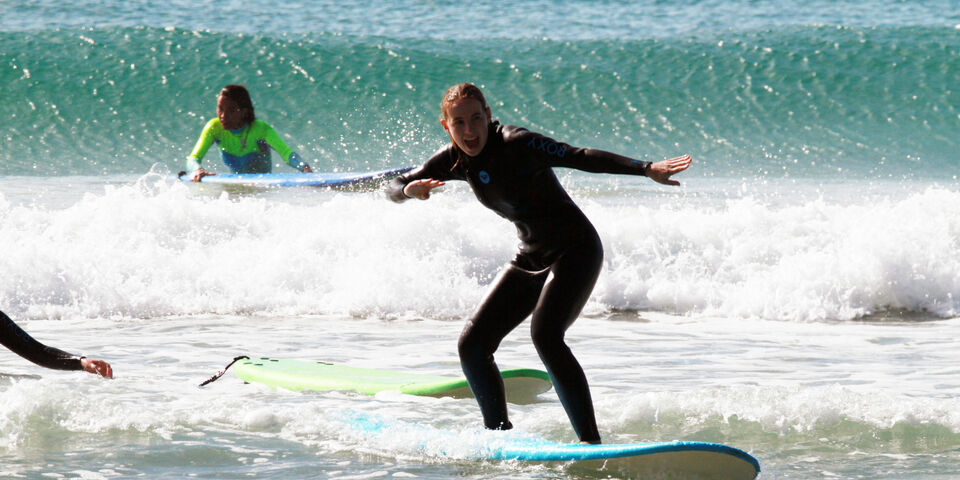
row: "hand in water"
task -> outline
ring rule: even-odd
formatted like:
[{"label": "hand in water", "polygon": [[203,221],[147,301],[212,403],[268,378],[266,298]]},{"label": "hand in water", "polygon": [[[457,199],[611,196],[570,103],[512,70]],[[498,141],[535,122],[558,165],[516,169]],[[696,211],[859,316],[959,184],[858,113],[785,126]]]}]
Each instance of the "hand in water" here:
[{"label": "hand in water", "polygon": [[97,359],[91,359],[83,356],[80,361],[84,371],[102,376],[102,377],[111,379],[113,378],[111,365],[105,361]]}]

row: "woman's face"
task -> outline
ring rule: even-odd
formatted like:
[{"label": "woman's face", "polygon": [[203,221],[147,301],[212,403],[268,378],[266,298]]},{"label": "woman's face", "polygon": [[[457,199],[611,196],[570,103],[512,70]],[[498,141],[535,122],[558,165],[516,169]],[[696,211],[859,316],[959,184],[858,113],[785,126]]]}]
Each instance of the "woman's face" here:
[{"label": "woman's face", "polygon": [[453,142],[468,156],[475,157],[481,153],[487,141],[490,118],[490,110],[482,106],[481,102],[473,98],[462,98],[451,104],[448,108],[441,123],[450,136]]},{"label": "woman's face", "polygon": [[232,99],[220,96],[217,104],[217,114],[223,128],[230,130],[234,130],[243,127],[245,115],[244,109],[239,108]]}]

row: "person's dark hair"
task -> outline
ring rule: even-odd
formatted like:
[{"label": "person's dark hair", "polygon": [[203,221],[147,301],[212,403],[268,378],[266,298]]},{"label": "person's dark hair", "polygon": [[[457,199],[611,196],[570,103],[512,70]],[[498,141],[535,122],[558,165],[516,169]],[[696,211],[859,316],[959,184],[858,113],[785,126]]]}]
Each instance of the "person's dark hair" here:
[{"label": "person's dark hair", "polygon": [[217,96],[229,99],[235,103],[237,107],[244,110],[244,114],[243,123],[252,123],[255,119],[255,113],[251,98],[248,91],[243,85],[232,84],[224,87]]}]

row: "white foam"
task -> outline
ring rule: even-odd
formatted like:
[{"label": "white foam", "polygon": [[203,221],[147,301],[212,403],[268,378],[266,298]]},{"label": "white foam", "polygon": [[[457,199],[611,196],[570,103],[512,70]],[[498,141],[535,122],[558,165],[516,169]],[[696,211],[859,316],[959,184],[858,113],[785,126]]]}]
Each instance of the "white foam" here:
[{"label": "white foam", "polygon": [[[517,251],[514,227],[477,203],[464,185],[452,185],[428,202],[390,203],[379,192],[313,192],[201,195],[181,184],[168,185],[155,174],[130,185],[108,186],[103,193],[87,194],[66,208],[16,204],[0,197],[0,250],[10,253],[0,258],[0,302],[16,314],[35,318],[66,315],[140,317],[203,313],[332,314],[445,317],[467,316],[481,299],[494,275]],[[774,318],[788,320],[847,319],[888,309],[927,312],[944,317],[956,316],[960,305],[960,192],[932,188],[895,199],[872,198],[860,203],[841,203],[818,199],[800,202],[766,201],[747,196],[731,199],[629,204],[624,198],[578,198],[605,241],[605,265],[587,313],[610,309],[650,309],[685,315]]]},{"label": "white foam", "polygon": [[960,305],[960,243],[956,240],[960,231],[960,193],[931,188],[900,200],[882,200],[865,204],[835,204],[820,200],[793,206],[772,206],[747,197],[711,207],[679,210],[641,207],[614,210],[595,208],[590,213],[607,240],[607,267],[595,294],[604,305],[710,316],[775,318],[789,320],[847,319],[889,309],[923,311],[944,317],[956,316]]},{"label": "white foam", "polygon": [[650,392],[638,395],[613,396],[595,402],[602,429],[616,435],[620,432],[631,434],[649,431],[676,435],[688,430],[710,428],[736,421],[757,424],[759,430],[785,436],[798,434],[808,436],[831,431],[843,423],[851,424],[852,431],[871,432],[895,428],[898,424],[945,427],[954,432],[960,432],[960,416],[956,413],[960,400],[907,396],[897,393],[837,385],[817,387],[802,386],[756,386],[740,385],[735,387],[713,388],[679,394],[672,392]]}]

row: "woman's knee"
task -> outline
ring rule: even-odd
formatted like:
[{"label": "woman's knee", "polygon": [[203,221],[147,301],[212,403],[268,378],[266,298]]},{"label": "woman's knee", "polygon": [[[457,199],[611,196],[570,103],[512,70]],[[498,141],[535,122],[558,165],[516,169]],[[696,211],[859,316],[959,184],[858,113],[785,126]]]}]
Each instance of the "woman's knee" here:
[{"label": "woman's knee", "polygon": [[531,340],[541,358],[548,358],[557,351],[561,351],[567,349],[564,339],[564,332],[558,328],[548,325],[536,324],[531,326]]},{"label": "woman's knee", "polygon": [[480,329],[474,328],[471,323],[462,333],[458,341],[458,353],[461,359],[472,360],[482,359],[490,356],[495,352],[497,345],[491,343],[487,337],[480,333]]}]

